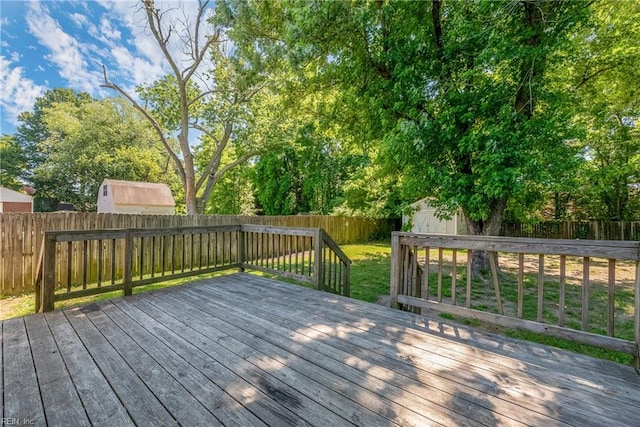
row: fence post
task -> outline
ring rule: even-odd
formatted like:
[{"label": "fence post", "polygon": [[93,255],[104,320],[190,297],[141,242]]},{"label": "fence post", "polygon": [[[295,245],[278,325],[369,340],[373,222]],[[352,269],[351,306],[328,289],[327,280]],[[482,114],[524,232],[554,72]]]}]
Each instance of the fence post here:
[{"label": "fence post", "polygon": [[398,310],[398,304],[397,300],[400,276],[400,272],[399,268],[400,264],[400,240],[399,236],[396,232],[392,232],[391,243],[391,263],[390,286],[390,307]]},{"label": "fence post", "polygon": [[41,307],[41,312],[54,311],[54,303],[55,281],[56,276],[55,272],[56,258],[56,244],[57,236],[45,233],[44,242],[43,279],[43,283],[41,289],[41,295],[40,299]]},{"label": "fence post", "polygon": [[324,290],[324,261],[322,252],[323,242],[323,229],[319,228],[316,233],[314,245],[314,285],[315,289],[320,290]]},{"label": "fence post", "polygon": [[245,233],[240,225],[238,231],[237,237],[238,236],[237,256],[237,260],[240,264],[239,271],[244,273],[245,269],[246,256],[245,249]]},{"label": "fence post", "polygon": [[123,280],[123,296],[132,295],[132,278],[133,256],[133,237],[131,228],[125,231],[124,261]]}]

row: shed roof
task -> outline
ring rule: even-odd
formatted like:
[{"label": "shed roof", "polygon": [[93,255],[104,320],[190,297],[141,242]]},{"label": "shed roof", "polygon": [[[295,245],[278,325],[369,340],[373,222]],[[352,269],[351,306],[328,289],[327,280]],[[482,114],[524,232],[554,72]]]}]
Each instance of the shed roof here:
[{"label": "shed roof", "polygon": [[4,187],[0,187],[0,202],[32,202],[32,197],[26,194],[21,193]]},{"label": "shed roof", "polygon": [[110,194],[115,205],[158,206],[175,206],[175,202],[170,189],[166,184],[106,179],[102,183],[101,188],[106,184],[109,186]]}]

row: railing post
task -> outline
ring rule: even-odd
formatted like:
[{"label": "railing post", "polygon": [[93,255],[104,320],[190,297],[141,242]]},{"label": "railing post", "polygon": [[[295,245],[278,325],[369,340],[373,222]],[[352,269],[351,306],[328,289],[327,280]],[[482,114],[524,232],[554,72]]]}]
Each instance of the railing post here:
[{"label": "railing post", "polygon": [[399,235],[393,231],[391,239],[391,263],[390,286],[390,307],[398,310],[398,304],[397,300],[400,276],[400,239]]},{"label": "railing post", "polygon": [[131,228],[125,231],[124,261],[123,278],[123,295],[125,296],[132,295],[132,278],[133,256],[133,237]]},{"label": "railing post", "polygon": [[238,238],[237,253],[237,262],[240,263],[239,271],[244,273],[245,267],[244,265],[246,261],[245,244],[245,233],[242,229],[241,225],[238,230],[238,235],[237,233]]},{"label": "railing post", "polygon": [[315,289],[320,290],[324,290],[324,261],[322,253],[323,241],[322,237],[323,235],[323,230],[319,228],[315,236],[314,249],[314,285]]},{"label": "railing post", "polygon": [[41,305],[41,312],[54,311],[54,303],[55,281],[56,276],[55,272],[56,258],[56,244],[57,236],[45,233],[44,242],[43,279],[41,290],[41,295],[40,299]]}]

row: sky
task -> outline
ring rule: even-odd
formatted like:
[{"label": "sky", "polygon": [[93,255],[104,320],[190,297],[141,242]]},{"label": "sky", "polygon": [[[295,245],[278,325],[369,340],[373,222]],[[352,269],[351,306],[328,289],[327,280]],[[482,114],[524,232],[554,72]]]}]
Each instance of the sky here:
[{"label": "sky", "polygon": [[[13,134],[18,124],[17,118],[21,112],[30,111],[37,97],[42,96],[49,88],[62,87],[87,92],[97,98],[117,95],[112,91],[100,87],[104,80],[102,66],[106,67],[109,79],[132,94],[136,86],[150,83],[170,72],[169,66],[155,40],[145,25],[146,17],[136,1],[118,0],[73,1],[63,0],[34,1],[20,0],[0,0],[0,134]],[[167,17],[172,20],[194,17],[199,3],[192,0],[181,1],[157,1],[157,8],[167,12]],[[184,59],[178,45],[173,43],[169,49],[178,57]]]}]

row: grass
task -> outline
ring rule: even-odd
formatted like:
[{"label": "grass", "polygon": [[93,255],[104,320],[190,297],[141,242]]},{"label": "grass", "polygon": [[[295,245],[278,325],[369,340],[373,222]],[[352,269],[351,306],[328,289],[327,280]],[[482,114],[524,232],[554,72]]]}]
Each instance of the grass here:
[{"label": "grass", "polygon": [[[391,250],[389,241],[344,245],[341,247],[352,261],[351,274],[351,296],[357,299],[375,303],[380,297],[389,295],[390,264]],[[501,328],[476,320],[443,313],[441,318],[512,337],[552,346],[620,363],[630,364],[634,361],[631,355],[577,343],[541,334]],[[633,340],[633,306],[629,312],[628,303],[633,301],[633,291],[624,288],[616,292],[616,336]],[[602,325],[606,325],[606,286],[601,283],[593,283],[590,289],[590,313],[592,332],[604,333]],[[503,267],[499,282],[505,313],[515,317],[517,302],[517,285],[516,274],[501,257],[500,263]],[[492,282],[487,278],[475,278],[472,285],[472,308],[496,313]],[[28,315],[34,312],[34,299],[32,294],[18,297],[0,297],[0,319]],[[581,287],[568,281],[566,301],[567,327],[581,329]],[[544,321],[557,325],[559,285],[551,275],[545,278],[544,307]],[[537,307],[537,275],[525,273],[523,315],[525,319],[535,320]],[[70,307],[121,296],[120,290],[104,294],[55,303],[57,308]],[[203,275],[134,288],[134,294],[173,286],[213,276]],[[456,295],[461,304],[465,299],[466,270],[463,261],[466,257],[459,253],[458,260],[458,285]],[[445,266],[442,279],[442,294],[444,299],[451,298],[451,280],[445,258]],[[437,270],[431,269],[429,277],[430,295],[437,295]],[[567,269],[579,269],[579,265],[572,265],[568,262]],[[437,252],[430,255],[433,264],[437,259]],[[287,282],[301,284],[293,280],[279,278]],[[271,274],[256,273],[269,277],[277,277]],[[226,274],[221,272],[215,275]]]}]

